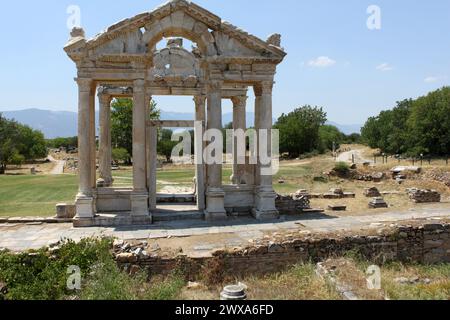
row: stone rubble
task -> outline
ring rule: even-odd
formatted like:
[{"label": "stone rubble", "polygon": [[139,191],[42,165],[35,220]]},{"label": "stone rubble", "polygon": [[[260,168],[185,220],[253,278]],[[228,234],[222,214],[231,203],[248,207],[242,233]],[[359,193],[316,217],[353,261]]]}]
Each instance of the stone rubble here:
[{"label": "stone rubble", "polygon": [[367,197],[373,198],[377,197],[381,197],[381,193],[380,192],[376,187],[371,187],[373,188],[366,188],[364,191],[364,195]]},{"label": "stone rubble", "polygon": [[411,189],[407,189],[407,192],[411,200],[412,200],[416,203],[437,203],[441,202],[441,197],[440,193],[434,190],[424,190],[413,188],[409,188]]}]

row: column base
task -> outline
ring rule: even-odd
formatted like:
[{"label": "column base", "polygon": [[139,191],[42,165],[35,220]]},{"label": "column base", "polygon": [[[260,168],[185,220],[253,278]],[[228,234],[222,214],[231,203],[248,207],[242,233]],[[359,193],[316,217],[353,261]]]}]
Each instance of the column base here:
[{"label": "column base", "polygon": [[149,198],[147,193],[141,193],[143,194],[138,193],[140,194],[132,194],[131,197],[131,206],[132,216],[138,217],[143,216],[148,216],[150,215],[149,211],[148,202]]},{"label": "column base", "polygon": [[252,214],[255,218],[259,220],[272,219],[278,219],[280,216],[279,212],[276,207],[276,199],[277,195],[274,191],[272,186],[262,186],[257,188],[256,187],[255,208],[252,212]]},{"label": "column base", "polygon": [[97,180],[96,184],[97,188],[105,188],[112,187],[114,179],[113,181],[112,177],[111,179],[103,178],[101,178]]},{"label": "column base", "polygon": [[76,207],[76,214],[75,218],[78,219],[90,219],[94,217],[95,215],[95,200],[93,196],[88,196],[80,194],[76,197],[75,203]]},{"label": "column base", "polygon": [[225,192],[220,188],[208,188],[206,196],[206,202],[205,219],[208,221],[226,220],[228,217],[225,208]]}]

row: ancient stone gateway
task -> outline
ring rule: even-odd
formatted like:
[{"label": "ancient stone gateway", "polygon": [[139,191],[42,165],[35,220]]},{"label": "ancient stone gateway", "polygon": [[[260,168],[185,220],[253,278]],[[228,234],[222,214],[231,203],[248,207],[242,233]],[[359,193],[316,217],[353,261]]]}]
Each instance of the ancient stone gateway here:
[{"label": "ancient stone gateway", "polygon": [[[76,64],[78,72],[76,80],[79,91],[79,192],[76,198],[76,226],[123,224],[152,224],[152,213],[155,208],[156,190],[156,125],[146,118],[152,95],[174,95],[193,96],[196,110],[196,120],[207,129],[222,129],[222,99],[231,99],[234,106],[234,129],[246,129],[246,112],[247,90],[252,87],[255,94],[255,129],[272,129],[272,91],[277,65],[282,62],[286,54],[281,47],[280,35],[274,34],[266,42],[222,20],[217,16],[191,2],[184,0],[172,0],[152,11],[119,22],[91,40],[86,39],[84,29],[76,28],[71,32],[71,39],[64,49],[68,55]],[[222,164],[197,165],[197,208],[208,220],[225,219],[228,213],[246,210],[258,219],[272,218],[278,215],[275,205],[276,194],[273,189],[271,176],[261,175],[261,169],[268,164],[238,166],[234,154],[233,177],[234,185],[226,186],[222,185]],[[112,178],[111,165],[110,102],[115,97],[129,97],[133,99],[133,187],[129,189],[115,188]],[[100,111],[99,177],[97,177],[96,160],[95,96],[98,92]],[[182,37],[196,44],[191,52],[184,48]],[[164,38],[168,39],[167,47],[157,50],[157,44]],[[197,143],[196,154],[202,154],[205,144]]]}]

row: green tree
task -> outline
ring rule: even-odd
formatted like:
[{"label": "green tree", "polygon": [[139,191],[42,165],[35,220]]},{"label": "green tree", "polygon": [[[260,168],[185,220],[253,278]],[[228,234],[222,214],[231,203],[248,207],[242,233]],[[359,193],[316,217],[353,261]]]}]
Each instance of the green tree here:
[{"label": "green tree", "polygon": [[408,118],[407,126],[409,133],[409,145],[411,153],[428,153],[433,155],[442,156],[450,154],[450,87],[444,87],[414,101],[409,119]]},{"label": "green tree", "polygon": [[43,158],[47,156],[47,149],[45,140],[43,135],[40,131],[34,130],[27,126],[19,124],[15,121],[6,119],[0,114],[0,174],[4,174],[8,164],[21,164],[27,160],[34,160],[39,158]]},{"label": "green tree", "polygon": [[130,159],[130,155],[126,149],[122,148],[116,148],[112,149],[112,160],[117,163],[122,163],[126,162]]},{"label": "green tree", "polygon": [[321,107],[313,107],[306,105],[288,114],[283,114],[278,120],[274,127],[280,131],[280,153],[289,153],[290,157],[295,158],[302,154],[311,152],[320,148],[320,137],[319,133],[320,127],[324,125],[327,119],[326,114]]},{"label": "green tree", "polygon": [[66,138],[58,137],[58,138],[47,140],[47,145],[49,148],[53,148],[57,149],[62,148],[69,149],[73,148],[77,148],[78,144],[78,137],[70,137]]},{"label": "green tree", "polygon": [[[132,99],[124,98],[114,99],[112,103],[111,122],[111,130],[112,144],[114,148],[122,148],[127,150],[128,154],[132,156],[133,148],[133,103]],[[160,119],[160,112],[157,108],[156,102],[152,100],[150,106],[150,110],[149,119],[156,120]],[[131,165],[131,157],[126,162]]]},{"label": "green tree", "polygon": [[340,144],[344,142],[346,138],[345,134],[342,133],[337,127],[330,125],[325,125],[320,127],[319,131],[320,143],[319,151],[324,152],[327,150],[333,150],[333,146],[337,149],[339,148]]},{"label": "green tree", "polygon": [[450,152],[450,87],[445,87],[415,100],[409,99],[398,102],[396,106],[391,110],[383,111],[376,117],[369,118],[362,130],[362,140],[371,147],[376,148],[380,148],[383,152],[393,154],[407,154],[416,156],[422,153],[439,156],[448,155]]},{"label": "green tree", "polygon": [[174,148],[178,143],[178,142],[172,140],[173,131],[169,129],[161,129],[159,133],[160,138],[158,142],[157,150],[158,154],[163,156],[165,157],[167,162],[170,162],[172,154],[172,152]]}]

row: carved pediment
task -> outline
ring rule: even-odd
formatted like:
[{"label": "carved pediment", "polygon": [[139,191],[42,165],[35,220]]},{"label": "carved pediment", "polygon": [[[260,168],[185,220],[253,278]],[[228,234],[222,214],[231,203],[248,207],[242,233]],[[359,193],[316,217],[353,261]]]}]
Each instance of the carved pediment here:
[{"label": "carved pediment", "polygon": [[157,43],[164,37],[184,37],[196,43],[199,49],[205,57],[215,57],[219,59],[223,57],[251,57],[272,59],[275,64],[281,62],[286,54],[281,48],[280,37],[272,37],[264,41],[222,20],[217,16],[195,4],[185,0],[172,0],[150,12],[141,14],[129,19],[124,20],[110,27],[104,32],[92,39],[86,41],[80,30],[76,33],[76,37],[72,37],[65,49],[69,56],[74,60],[85,58],[92,60],[101,55],[126,55],[147,54],[153,51]]}]

